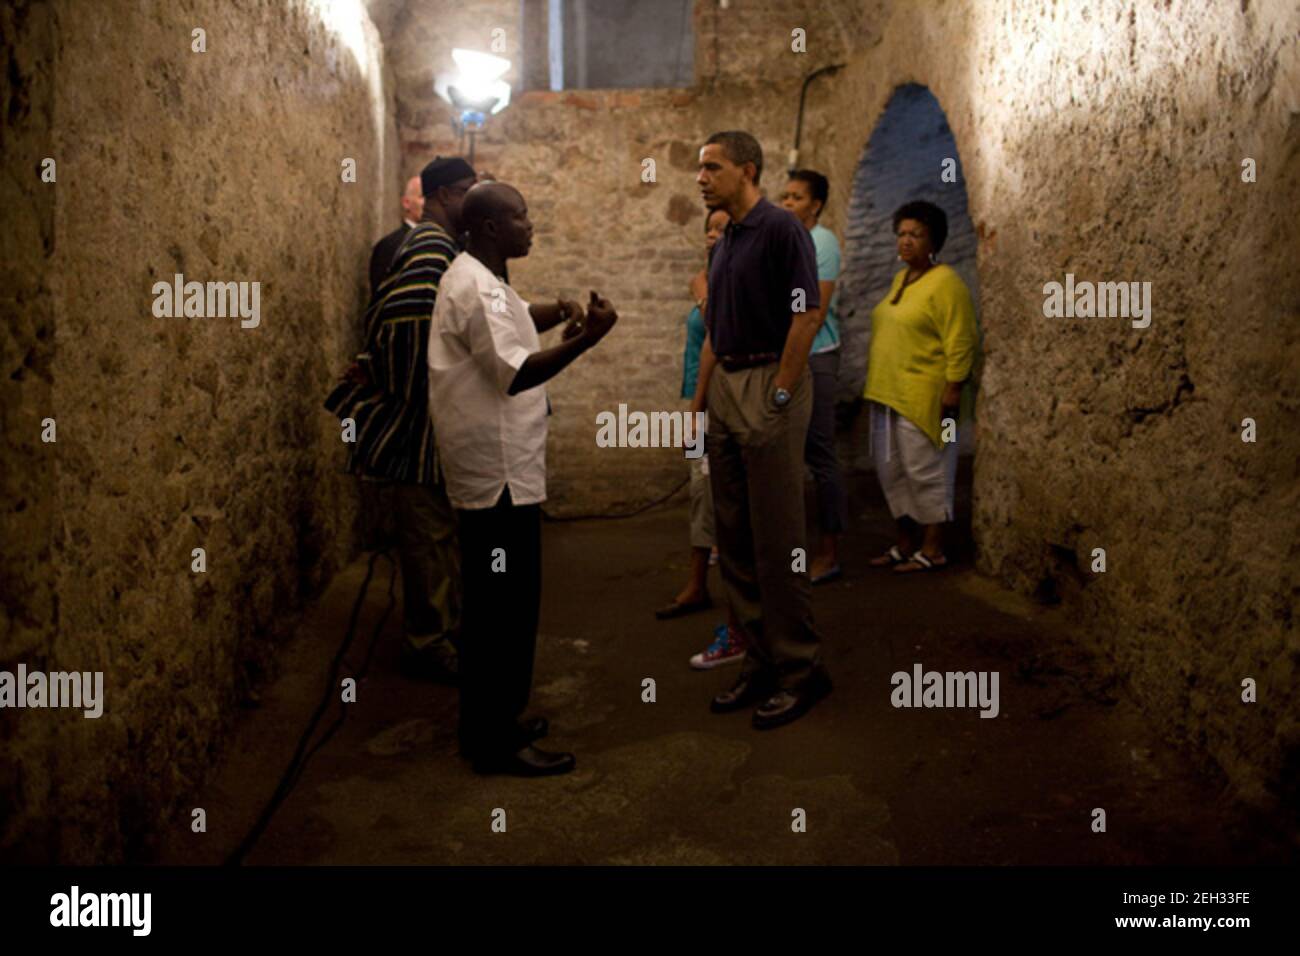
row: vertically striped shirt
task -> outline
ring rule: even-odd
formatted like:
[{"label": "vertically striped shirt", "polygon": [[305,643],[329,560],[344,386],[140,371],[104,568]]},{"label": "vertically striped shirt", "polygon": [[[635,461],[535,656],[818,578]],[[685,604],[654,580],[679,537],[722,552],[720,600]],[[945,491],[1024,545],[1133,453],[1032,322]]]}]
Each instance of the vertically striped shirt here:
[{"label": "vertically striped shirt", "polygon": [[454,238],[436,222],[422,221],[409,231],[398,249],[387,274],[375,292],[366,312],[366,350],[371,357],[368,371],[375,388],[366,391],[350,412],[356,423],[356,441],[352,446],[350,470],[356,473],[410,483],[433,484],[437,477],[436,443],[428,409],[428,370],[426,354],[437,290],[443,274],[460,250]]}]

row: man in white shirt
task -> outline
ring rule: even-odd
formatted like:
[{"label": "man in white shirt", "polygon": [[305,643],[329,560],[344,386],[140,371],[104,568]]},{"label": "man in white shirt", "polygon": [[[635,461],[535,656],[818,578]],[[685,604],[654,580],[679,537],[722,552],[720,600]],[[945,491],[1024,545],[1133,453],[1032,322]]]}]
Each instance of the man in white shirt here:
[{"label": "man in white shirt", "polygon": [[[465,196],[461,217],[469,242],[442,276],[428,351],[430,408],[448,495],[458,514],[463,596],[460,659],[460,747],[477,772],[536,776],[569,772],[576,765],[572,753],[549,753],[532,744],[549,729],[544,717],[522,722],[530,693],[541,590],[540,503],[545,500],[546,395],[541,386],[608,333],[618,318],[611,305],[592,291],[586,314],[575,302],[530,306],[504,280],[507,259],[528,255],[533,229],[522,194],[502,182],[476,184]],[[567,320],[560,343],[542,351],[537,334]]]}]

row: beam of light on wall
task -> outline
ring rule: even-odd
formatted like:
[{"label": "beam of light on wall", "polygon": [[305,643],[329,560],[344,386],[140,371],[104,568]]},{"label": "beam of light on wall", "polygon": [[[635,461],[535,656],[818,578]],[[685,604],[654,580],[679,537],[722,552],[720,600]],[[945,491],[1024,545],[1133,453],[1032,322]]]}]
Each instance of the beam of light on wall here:
[{"label": "beam of light on wall", "polygon": [[376,167],[373,171],[373,186],[376,238],[381,235],[389,215],[387,151],[388,112],[382,65],[383,47],[379,34],[362,0],[307,0],[307,7],[347,51],[367,86],[371,125],[376,149]]},{"label": "beam of light on wall", "polygon": [[340,40],[351,53],[363,77],[370,78],[372,64],[370,50],[367,42],[366,25],[369,21],[369,16],[361,0],[314,0],[322,21]]}]

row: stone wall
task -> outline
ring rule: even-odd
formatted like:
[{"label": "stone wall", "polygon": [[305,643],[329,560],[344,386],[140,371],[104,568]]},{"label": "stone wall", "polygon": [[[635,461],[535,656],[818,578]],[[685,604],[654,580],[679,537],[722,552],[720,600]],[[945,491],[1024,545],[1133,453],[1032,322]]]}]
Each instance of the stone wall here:
[{"label": "stone wall", "polygon": [[[94,721],[70,711],[5,711],[0,791],[5,856],[87,862],[147,856],[139,836],[189,824],[192,800],[220,745],[223,728],[272,665],[275,640],[354,548],[355,488],[345,475],[338,425],[320,403],[353,351],[370,242],[390,227],[397,205],[395,132],[379,37],[360,3],[104,3],[86,17],[84,4],[68,0],[5,10],[16,31],[4,93],[8,115],[20,119],[4,139],[6,209],[19,209],[18,230],[4,229],[6,320],[4,668],[104,671],[105,715]],[[260,283],[260,323],[244,329],[239,318],[156,318],[154,282],[185,280]],[[38,163],[47,156],[57,160],[57,182],[40,183]],[[57,442],[40,444],[38,422],[56,419]],[[191,571],[194,548],[206,549],[206,573]],[[343,159],[356,160],[356,183],[342,182]],[[195,52],[193,30],[205,30],[206,52]]]},{"label": "stone wall", "polygon": [[[686,282],[701,259],[700,206],[693,180],[699,143],[715,129],[743,126],[759,136],[769,160],[763,186],[774,193],[793,137],[799,82],[813,68],[842,61],[846,69],[811,86],[800,163],[828,173],[834,194],[824,222],[844,238],[849,189],[869,137],[898,86],[916,82],[934,93],[956,138],[978,242],[978,288],[984,338],[973,516],[981,569],[1021,589],[1059,595],[1119,665],[1157,726],[1223,767],[1242,797],[1262,805],[1295,791],[1300,730],[1295,705],[1297,562],[1297,335],[1296,204],[1297,15],[1293,4],[1238,0],[1056,4],[1015,2],[817,3],[734,0],[726,11],[707,0],[696,5],[697,82],[693,90],[526,92],[488,127],[477,165],[522,188],[539,228],[533,254],[512,272],[525,296],[582,295],[593,285],[614,299],[623,319],[610,339],[554,383],[550,454],[552,511],[614,511],[654,499],[685,477],[681,460],[671,452],[595,449],[594,415],[605,408],[677,408]],[[1150,281],[1155,304],[1151,328],[1136,330],[1125,319],[1044,319],[1043,285],[1068,273],[1094,281]],[[457,42],[484,48],[490,25],[517,23],[518,6],[503,1],[466,11],[451,3],[424,3],[412,18],[433,45],[389,36],[394,61],[411,64]],[[411,173],[433,153],[454,151],[446,112],[419,84],[402,86],[403,170]],[[1240,703],[1241,681],[1250,676],[1261,685],[1258,704]],[[1260,423],[1257,444],[1239,439],[1245,416]],[[658,183],[640,182],[642,159],[657,159]],[[789,51],[793,28],[806,30],[807,54]],[[1245,157],[1257,161],[1258,183],[1240,179]],[[1091,573],[1094,548],[1106,549],[1106,573]]]},{"label": "stone wall", "polygon": [[[1294,269],[1296,185],[1298,74],[1296,7],[1278,3],[1040,4],[897,4],[880,26],[885,41],[852,65],[817,105],[815,131],[856,113],[871,122],[900,82],[920,82],[936,95],[956,136],[977,234],[984,354],[979,407],[973,518],[981,568],[1022,589],[1058,593],[1111,657],[1154,722],[1169,737],[1207,755],[1226,772],[1241,797],[1260,806],[1295,797],[1300,739],[1295,687],[1300,433],[1290,426],[1300,401],[1300,274]],[[1046,319],[1043,286],[1068,272],[1081,279],[1152,282],[1152,326],[1142,331],[1124,319]],[[859,145],[842,142],[827,164],[840,182],[859,159]],[[1259,703],[1241,703],[1242,681],[1249,676],[1259,683]],[[1260,423],[1257,444],[1240,440],[1245,416]],[[1245,157],[1257,161],[1258,183],[1241,181]],[[1094,548],[1105,548],[1106,573],[1092,573]]]},{"label": "stone wall", "polygon": [[[32,660],[48,651],[57,625],[58,599],[54,569],[55,527],[61,521],[56,497],[57,463],[41,440],[42,423],[54,410],[55,305],[47,264],[54,251],[55,190],[37,187],[41,159],[49,153],[48,142],[54,114],[54,70],[57,42],[54,12],[49,4],[21,1],[0,7],[0,172],[0,202],[5,226],[0,231],[0,358],[4,368],[0,380],[0,488],[0,655],[7,670],[18,660]],[[45,808],[52,805],[53,721],[20,722],[14,711],[2,710],[0,720],[0,855],[21,840],[25,859],[49,859],[50,836],[39,831]]]}]

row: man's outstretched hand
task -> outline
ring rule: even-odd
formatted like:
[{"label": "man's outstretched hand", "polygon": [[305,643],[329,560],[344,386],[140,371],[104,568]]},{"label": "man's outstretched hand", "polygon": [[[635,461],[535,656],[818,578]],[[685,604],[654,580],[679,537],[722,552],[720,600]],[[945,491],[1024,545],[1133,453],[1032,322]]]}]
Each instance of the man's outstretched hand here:
[{"label": "man's outstretched hand", "polygon": [[[550,380],[606,335],[617,321],[617,314],[609,302],[592,291],[585,318],[581,317],[581,309],[572,303],[560,303],[560,313],[568,318],[561,344],[532,353],[518,370],[507,391],[509,395],[516,395]],[[578,310],[576,315],[570,306]],[[576,340],[576,345],[567,344]]]},{"label": "man's outstretched hand", "polygon": [[589,347],[594,345],[602,339],[613,327],[618,320],[618,316],[611,303],[592,290],[587,308],[585,323],[580,334],[584,337]]},{"label": "man's outstretched hand", "polygon": [[570,300],[558,300],[557,304],[563,319],[566,323],[562,331],[562,341],[567,341],[582,333],[585,326],[585,314],[582,308],[577,302]]}]

